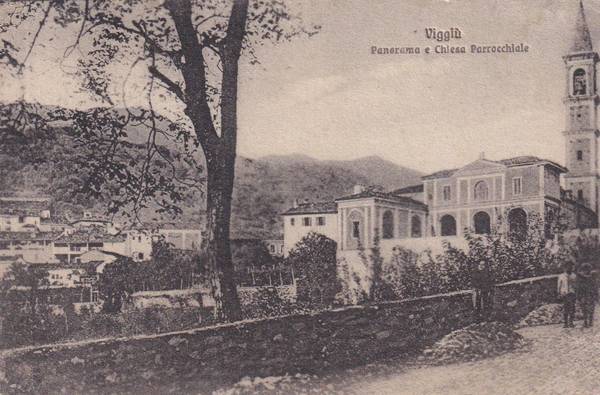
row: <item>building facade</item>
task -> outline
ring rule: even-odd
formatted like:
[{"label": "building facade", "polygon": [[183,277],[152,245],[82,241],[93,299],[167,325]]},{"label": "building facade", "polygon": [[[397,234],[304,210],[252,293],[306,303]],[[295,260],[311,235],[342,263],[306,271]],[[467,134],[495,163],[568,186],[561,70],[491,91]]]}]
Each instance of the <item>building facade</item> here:
[{"label": "building facade", "polygon": [[369,190],[357,191],[352,195],[337,199],[338,215],[339,226],[337,239],[338,243],[338,250],[357,250],[361,248],[372,248],[376,239],[384,240],[391,239],[419,238],[424,236],[427,213],[427,207],[423,203],[408,197],[371,189]]},{"label": "building facade", "polygon": [[342,251],[355,250],[372,247],[376,238],[383,239],[399,239],[424,236],[427,213],[427,206],[419,201],[393,192],[389,193],[380,190],[356,185],[351,195],[342,197],[332,202],[312,203],[306,203],[294,206],[283,214],[284,232],[283,251],[285,257],[303,237],[312,232],[319,233],[336,241],[338,250]]},{"label": "building facade", "polygon": [[424,183],[424,198],[429,210],[427,236],[454,236],[463,234],[466,229],[479,234],[488,233],[496,226],[507,226],[507,230],[525,229],[529,218],[534,214],[542,220],[547,217],[558,216],[561,206],[560,175],[568,171],[563,167],[550,161],[531,156],[525,156],[496,161],[488,160],[483,157],[459,169],[443,170],[423,177]]},{"label": "building facade", "polygon": [[338,239],[338,217],[337,204],[333,202],[308,203],[300,204],[295,203],[294,206],[282,214],[284,230],[283,253],[285,257],[305,235],[311,232],[316,232],[337,241]]}]

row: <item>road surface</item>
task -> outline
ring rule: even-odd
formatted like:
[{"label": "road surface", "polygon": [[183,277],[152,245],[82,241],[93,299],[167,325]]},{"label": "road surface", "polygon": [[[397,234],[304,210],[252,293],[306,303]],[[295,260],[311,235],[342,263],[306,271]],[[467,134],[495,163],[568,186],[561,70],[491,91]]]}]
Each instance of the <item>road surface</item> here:
[{"label": "road surface", "polygon": [[600,321],[597,320],[595,328],[581,329],[581,322],[576,323],[579,328],[565,329],[560,325],[541,326],[522,329],[518,332],[531,341],[526,348],[496,357],[473,362],[459,363],[442,366],[424,366],[416,363],[408,364],[404,361],[373,364],[321,377],[302,376],[281,378],[261,379],[260,383],[247,383],[227,392],[231,394],[261,393],[286,394],[294,393],[305,394],[321,393],[330,394],[464,394],[544,394],[600,394]]}]

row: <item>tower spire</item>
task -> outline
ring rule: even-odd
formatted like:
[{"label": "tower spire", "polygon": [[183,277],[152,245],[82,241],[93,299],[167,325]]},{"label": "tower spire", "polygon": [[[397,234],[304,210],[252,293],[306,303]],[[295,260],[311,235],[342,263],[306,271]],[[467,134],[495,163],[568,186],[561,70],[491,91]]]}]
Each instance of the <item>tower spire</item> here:
[{"label": "tower spire", "polygon": [[571,53],[584,52],[592,52],[593,50],[592,42],[591,37],[587,23],[585,17],[584,9],[583,4],[583,0],[580,0],[577,18],[575,28],[575,33],[574,40],[571,47],[570,51]]}]

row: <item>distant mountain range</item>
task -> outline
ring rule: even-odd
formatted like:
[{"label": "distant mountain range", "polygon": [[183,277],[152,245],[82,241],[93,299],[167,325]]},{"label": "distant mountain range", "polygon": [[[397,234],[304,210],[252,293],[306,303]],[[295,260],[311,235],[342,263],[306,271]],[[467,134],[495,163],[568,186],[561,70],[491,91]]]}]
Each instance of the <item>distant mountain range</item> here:
[{"label": "distant mountain range", "polygon": [[[422,174],[415,170],[403,167],[375,156],[343,161],[318,160],[306,155],[275,155],[254,159],[237,156],[232,215],[232,238],[280,238],[283,230],[280,213],[291,207],[293,200],[328,201],[351,193],[355,184],[378,185],[389,190],[419,183]],[[40,170],[38,166],[18,161],[14,158],[0,155],[0,189],[5,193],[32,194],[42,194],[51,196],[56,203],[55,207],[59,210],[66,208],[72,212],[76,212],[91,208],[101,210],[102,202],[89,202],[84,199],[73,201],[72,196],[57,185],[66,183],[61,178],[70,178],[74,175]],[[204,207],[202,196],[182,201],[183,217],[188,220],[201,218]],[[132,135],[133,140],[139,139],[143,131],[137,130]],[[61,149],[60,154],[68,157],[69,148]]]}]

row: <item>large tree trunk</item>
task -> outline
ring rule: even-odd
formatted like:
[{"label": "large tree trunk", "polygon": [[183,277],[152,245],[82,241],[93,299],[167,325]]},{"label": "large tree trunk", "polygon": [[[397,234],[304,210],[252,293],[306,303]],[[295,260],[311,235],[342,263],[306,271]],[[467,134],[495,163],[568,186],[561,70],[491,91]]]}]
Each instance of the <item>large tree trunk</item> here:
[{"label": "large tree trunk", "polygon": [[241,319],[241,311],[236,286],[230,246],[230,227],[231,201],[234,175],[233,167],[221,160],[214,162],[207,159],[207,235],[207,244],[206,248],[211,284],[219,318],[224,318],[232,321]]},{"label": "large tree trunk", "polygon": [[203,55],[203,45],[198,41],[197,34],[192,22],[191,0],[168,0],[164,3],[172,17],[181,43],[181,50],[185,60],[181,67],[181,72],[185,82],[185,93],[186,113],[190,118],[206,158],[207,178],[207,242],[206,249],[213,293],[219,314],[229,320],[236,320],[241,318],[240,304],[238,299],[230,248],[230,221],[237,139],[237,98],[238,64],[244,35],[248,9],[248,0],[234,0],[225,37],[219,45],[218,51],[223,65],[220,108],[221,118],[221,132],[219,136],[214,125],[210,108],[206,80],[206,67]]}]

